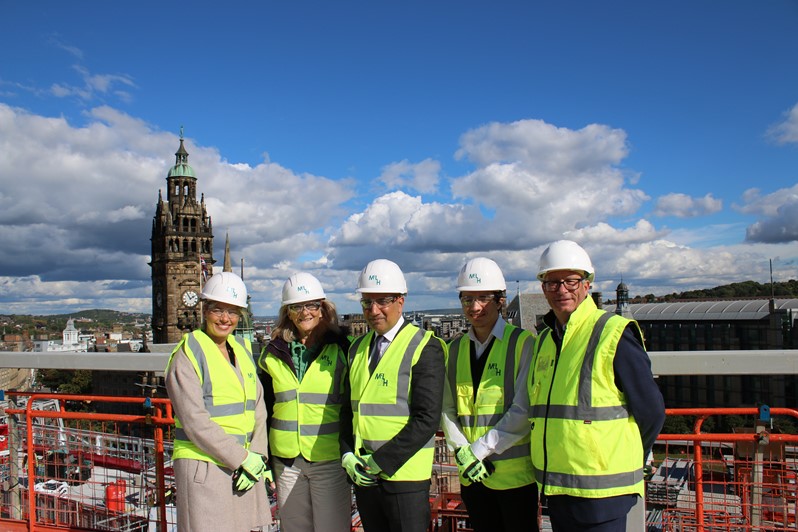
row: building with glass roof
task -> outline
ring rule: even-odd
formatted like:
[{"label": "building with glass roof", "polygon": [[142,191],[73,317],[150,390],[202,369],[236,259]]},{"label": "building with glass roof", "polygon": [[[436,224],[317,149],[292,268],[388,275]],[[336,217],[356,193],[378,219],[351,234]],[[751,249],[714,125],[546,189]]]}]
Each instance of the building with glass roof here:
[{"label": "building with glass roof", "polygon": [[[769,350],[798,348],[798,299],[751,299],[632,304],[628,306],[632,317],[641,325],[648,351],[718,351],[721,358],[726,350]],[[733,404],[755,406],[762,404],[789,406],[798,404],[798,378],[794,375],[697,375],[693,376],[661,376],[658,381],[668,407],[717,407]],[[604,305],[605,310],[616,313],[617,305]]]}]

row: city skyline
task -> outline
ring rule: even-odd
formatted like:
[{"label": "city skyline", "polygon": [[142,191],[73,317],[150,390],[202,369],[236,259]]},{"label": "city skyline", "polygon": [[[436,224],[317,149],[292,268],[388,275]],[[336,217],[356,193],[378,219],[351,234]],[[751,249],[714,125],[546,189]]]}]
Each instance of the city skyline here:
[{"label": "city skyline", "polygon": [[216,268],[220,270],[226,234],[230,236],[233,270],[242,261],[255,315],[276,315],[283,281],[295,270],[314,272],[341,313],[357,312],[356,274],[372,258],[389,258],[401,265],[409,281],[406,309],[457,308],[456,273],[468,257],[489,256],[504,269],[510,299],[517,291],[540,293],[535,277],[539,255],[550,241],[569,237],[586,247],[596,267],[596,289],[608,296],[623,278],[633,295],[660,295],[748,280],[769,282],[771,259],[775,282],[798,278],[798,74],[790,67],[798,50],[798,8],[793,2],[685,2],[642,6],[630,1],[548,5],[512,1],[497,7],[473,3],[405,3],[401,5],[234,2],[223,9],[207,1],[178,7],[147,1],[133,5],[69,5],[49,0],[35,3],[5,3],[0,9],[8,26],[0,36],[0,250],[0,304],[8,314],[62,314],[92,307],[151,313],[149,253],[152,218],[183,129],[191,165],[213,221]]}]

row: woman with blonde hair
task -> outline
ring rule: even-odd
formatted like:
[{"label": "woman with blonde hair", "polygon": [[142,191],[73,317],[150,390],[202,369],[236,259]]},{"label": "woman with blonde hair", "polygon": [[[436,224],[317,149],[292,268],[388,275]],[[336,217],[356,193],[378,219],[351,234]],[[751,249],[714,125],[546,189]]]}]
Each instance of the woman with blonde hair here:
[{"label": "woman with blonde hair", "polygon": [[[339,434],[342,430],[351,432],[351,426],[341,427],[341,408],[350,409],[345,386],[347,374],[346,355],[350,343],[338,325],[338,319],[334,304],[328,300],[318,279],[306,272],[292,274],[284,284],[278,321],[272,333],[272,339],[264,348],[258,363],[268,412],[269,442],[276,477],[277,495],[281,529],[286,532],[347,532],[351,526],[351,491],[345,471],[340,465]],[[351,423],[350,416],[343,417]]]}]

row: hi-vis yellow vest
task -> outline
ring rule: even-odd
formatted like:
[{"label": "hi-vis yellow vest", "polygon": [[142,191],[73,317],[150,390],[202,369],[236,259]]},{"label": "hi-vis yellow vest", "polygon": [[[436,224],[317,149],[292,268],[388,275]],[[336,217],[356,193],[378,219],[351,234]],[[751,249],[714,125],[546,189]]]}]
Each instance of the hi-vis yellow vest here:
[{"label": "hi-vis yellow vest", "polygon": [[[256,369],[252,354],[250,341],[230,335],[226,341],[232,346],[245,383],[243,388],[234,369],[222,355],[214,341],[201,330],[196,330],[185,335],[172,352],[166,371],[168,371],[175,353],[182,348],[193,365],[202,386],[204,404],[212,420],[216,423],[227,433],[235,437],[241,445],[248,448],[255,425],[255,408],[257,393],[257,380]],[[176,415],[173,459],[186,458],[195,459],[224,465],[200,449],[187,438],[179,419]]]},{"label": "hi-vis yellow vest", "polygon": [[[445,345],[429,331],[424,331],[411,324],[406,324],[389,345],[372,374],[370,374],[368,365],[369,350],[374,334],[373,330],[354,340],[349,350],[351,400],[355,441],[355,453],[360,455],[360,449],[364,449],[369,453],[376,451],[395,436],[408,422],[410,413],[409,402],[411,372],[423,349],[429,341],[440,341],[445,350]],[[434,453],[434,434],[428,442],[391,476],[380,473],[381,478],[392,481],[409,481],[430,480]]]},{"label": "hi-vis yellow vest", "polygon": [[[531,357],[534,340],[533,334],[507,323],[501,340],[495,339],[489,353],[481,355],[488,357],[475,397],[471,373],[470,340],[468,335],[464,335],[450,343],[447,360],[447,378],[456,403],[458,418],[467,439],[471,444],[489,431],[511,407],[515,391],[515,382],[522,357]],[[499,454],[492,454],[487,457],[495,466],[495,472],[482,483],[489,488],[499,490],[509,489],[527,485],[534,481],[529,445],[528,433],[510,448]],[[468,480],[461,477],[461,483],[465,485],[471,484]]]},{"label": "hi-vis yellow vest", "polygon": [[345,355],[337,344],[332,343],[327,345],[309,366],[300,384],[291,368],[267,349],[266,356],[261,359],[262,366],[265,357],[265,369],[272,378],[275,400],[269,434],[269,444],[273,455],[285,458],[293,458],[301,455],[308,461],[327,461],[340,459],[339,440],[339,431],[341,404],[343,397],[346,364]]},{"label": "hi-vis yellow vest", "polygon": [[617,346],[627,324],[636,322],[599,310],[591,298],[586,298],[569,318],[559,357],[549,329],[544,330],[537,338],[529,382],[531,427],[531,451],[536,480],[546,495],[567,495],[594,498],[636,493],[643,496],[643,450],[639,428],[627,409],[625,395],[615,386],[613,362]]}]

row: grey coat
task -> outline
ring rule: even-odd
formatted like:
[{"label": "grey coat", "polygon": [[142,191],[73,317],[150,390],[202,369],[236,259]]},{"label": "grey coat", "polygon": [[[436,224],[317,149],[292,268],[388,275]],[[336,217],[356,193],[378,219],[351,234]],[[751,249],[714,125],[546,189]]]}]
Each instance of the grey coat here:
[{"label": "grey coat", "polygon": [[[243,461],[246,456],[246,449],[214,422],[205,408],[199,377],[184,351],[180,349],[174,355],[166,375],[165,383],[175,414],[179,418],[188,438],[201,449],[216,458],[224,467],[213,463],[190,459],[179,459],[174,461],[176,488],[178,531],[183,532],[246,532],[270,524],[272,520],[269,502],[263,480],[258,482],[252,489],[241,494],[234,493],[232,485],[232,473]],[[266,455],[268,448],[266,425],[266,411],[263,399],[263,389],[258,379],[254,430],[250,450]],[[243,379],[237,360],[235,369],[243,387]]]}]

